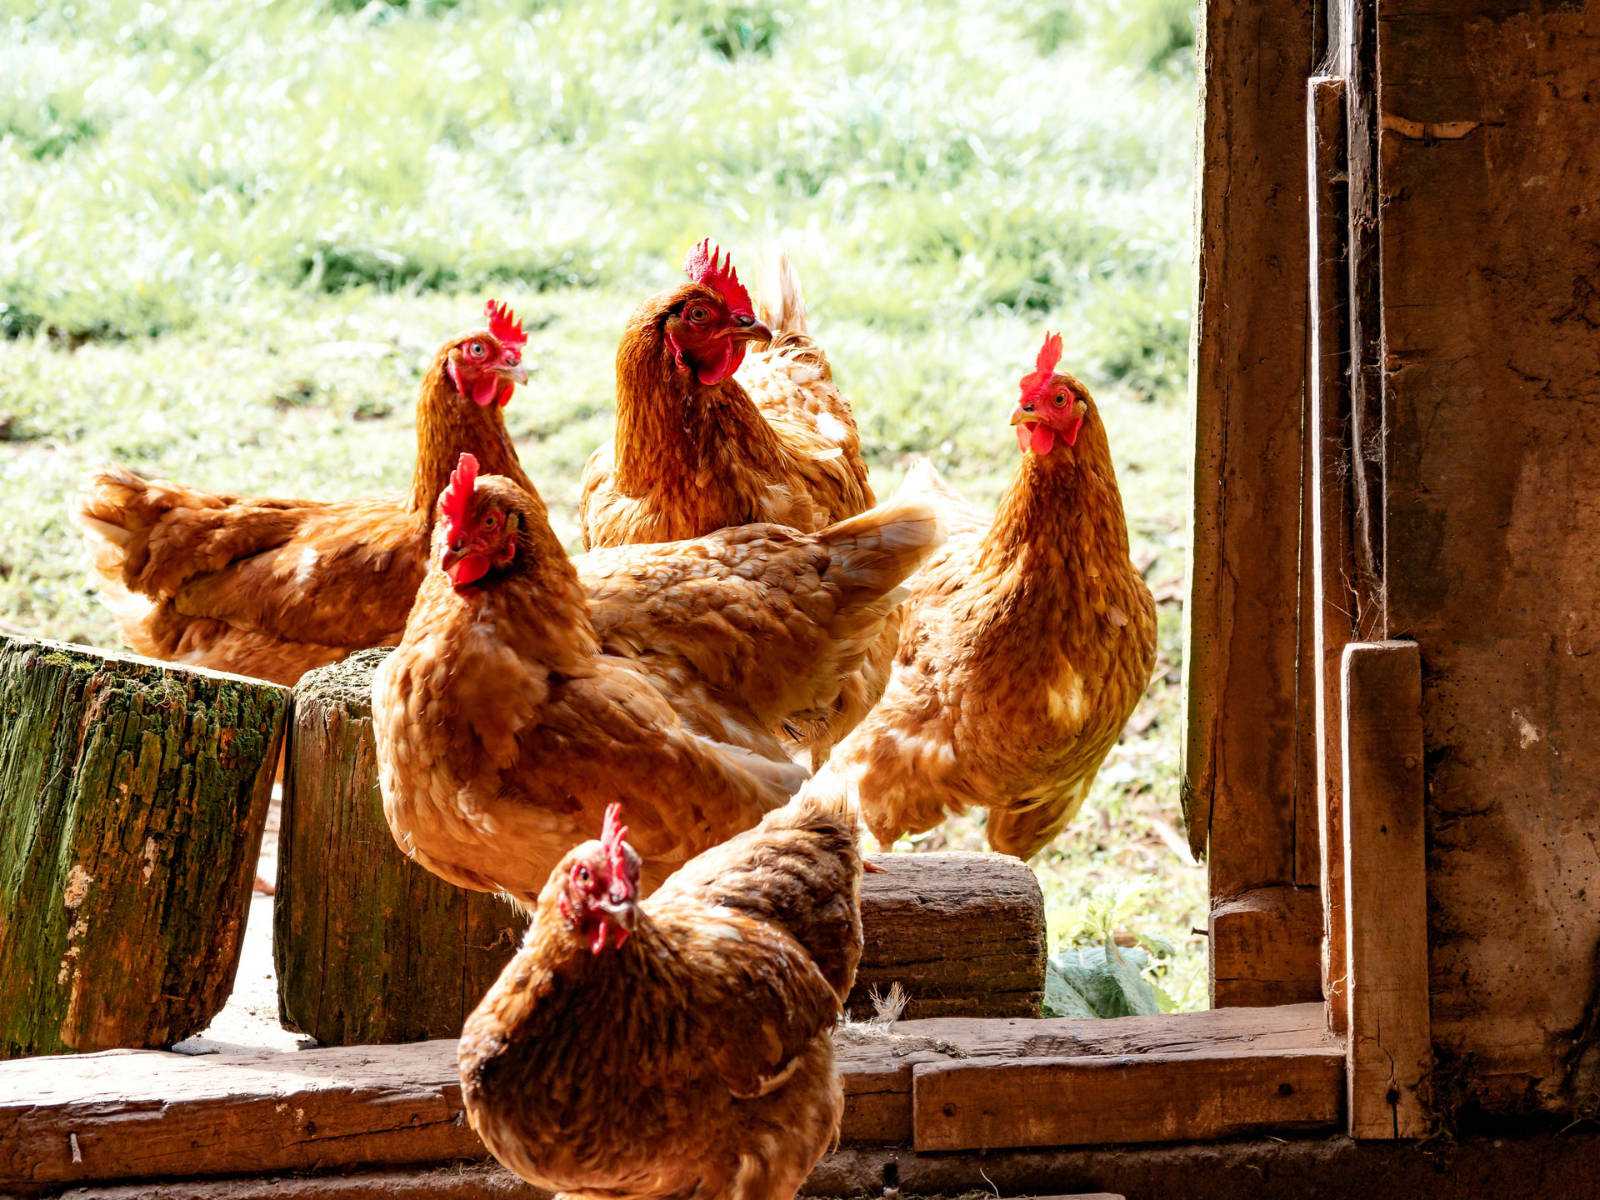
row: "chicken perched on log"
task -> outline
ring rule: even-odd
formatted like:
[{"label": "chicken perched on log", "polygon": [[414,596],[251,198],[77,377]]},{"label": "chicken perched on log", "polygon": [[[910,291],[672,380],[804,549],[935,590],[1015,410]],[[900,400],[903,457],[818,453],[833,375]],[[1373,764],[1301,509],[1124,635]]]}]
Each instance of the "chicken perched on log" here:
[{"label": "chicken perched on log", "polygon": [[862,953],[856,820],[846,811],[804,801],[771,813],[761,825],[687,863],[650,898],[640,903],[641,862],[613,805],[600,838],[569,851],[543,886],[525,944],[465,1024],[458,1053],[467,1118],[499,1161],[533,1185],[573,1197],[789,1200],[837,1137],[844,1101],[830,1037]]},{"label": "chicken perched on log", "polygon": [[399,846],[419,863],[460,887],[498,891],[531,905],[550,868],[615,799],[629,806],[650,886],[694,855],[751,826],[790,796],[806,777],[767,730],[792,706],[825,703],[837,692],[839,675],[896,601],[898,587],[939,543],[939,522],[926,505],[892,503],[809,535],[773,526],[741,526],[693,542],[612,550],[585,582],[561,548],[537,493],[503,477],[480,477],[466,455],[440,501],[433,559],[399,647],[374,677],[373,714],[386,816]]},{"label": "chicken perched on log", "polygon": [[[762,321],[728,257],[706,240],[691,253],[686,268],[689,281],[646,302],[632,317],[616,353],[617,415],[614,443],[593,453],[584,471],[580,512],[586,547],[603,547],[697,537],[728,526],[771,521],[809,532],[865,510],[874,503],[852,411],[834,384],[828,358],[810,335],[797,277],[786,256],[775,257]],[[814,763],[825,759],[829,747],[862,717],[883,690],[899,624],[898,615],[885,624],[879,642],[859,669],[844,679],[834,710],[788,732]]]},{"label": "chicken perched on log", "polygon": [[454,339],[439,350],[424,379],[417,408],[417,456],[409,497],[329,502],[206,493],[112,467],[95,476],[76,513],[126,642],[138,653],[293,684],[304,672],[340,659],[358,649],[397,642],[426,566],[437,498],[461,452],[472,452],[490,469],[526,483],[501,412],[527,374],[520,357],[527,337],[508,307],[489,301],[487,327]]},{"label": "chicken perched on log", "polygon": [[1104,425],[1084,384],[1055,369],[1062,351],[1059,335],[1050,336],[1021,385],[1021,397],[1011,419],[1024,458],[988,530],[976,525],[953,499],[945,516],[952,536],[915,579],[890,683],[880,703],[842,743],[808,788],[808,794],[859,801],[866,824],[884,845],[974,806],[988,809],[987,838],[992,848],[1028,859],[1047,845],[1071,821],[1150,680],[1156,653],[1156,611],[1149,589],[1131,562],[1126,524]]}]

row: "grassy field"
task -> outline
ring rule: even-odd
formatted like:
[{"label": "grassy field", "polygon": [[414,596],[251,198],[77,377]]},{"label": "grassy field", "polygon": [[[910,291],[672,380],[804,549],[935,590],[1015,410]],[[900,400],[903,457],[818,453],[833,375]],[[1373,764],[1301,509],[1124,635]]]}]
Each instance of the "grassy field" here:
[{"label": "grassy field", "polygon": [[[614,340],[633,305],[673,279],[689,245],[710,233],[754,276],[763,248],[781,242],[798,262],[816,329],[856,407],[881,493],[920,452],[985,504],[997,495],[1017,457],[1005,416],[1045,329],[1064,332],[1067,365],[1095,387],[1113,438],[1138,557],[1161,601],[1163,653],[1157,679],[1074,829],[1039,861],[1056,945],[1145,937],[1170,948],[1152,972],[1181,1007],[1203,1005],[1203,872],[1182,852],[1176,781],[1179,585],[1185,554],[1193,29],[1187,0],[958,3],[663,0],[631,4],[346,0],[0,3],[0,422],[0,624],[89,644],[115,644],[64,510],[85,471],[107,459],[208,487],[335,498],[400,488],[410,472],[412,404],[421,370],[441,340],[473,321],[488,293],[508,299],[529,318],[534,379],[507,412],[522,455],[569,538],[580,463],[609,431]],[[958,821],[922,844],[977,845],[977,824]]]}]

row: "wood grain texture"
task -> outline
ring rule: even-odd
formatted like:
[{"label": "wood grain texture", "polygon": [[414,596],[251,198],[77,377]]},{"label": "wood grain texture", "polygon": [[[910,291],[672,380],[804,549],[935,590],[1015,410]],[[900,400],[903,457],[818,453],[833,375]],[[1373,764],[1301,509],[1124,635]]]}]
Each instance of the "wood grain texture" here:
[{"label": "wood grain texture", "polygon": [[492,896],[456,888],[408,861],[394,844],[382,811],[370,711],[371,675],[388,651],[363,651],[342,662],[309,673],[298,683],[285,772],[273,943],[282,1023],[331,1046],[452,1038],[515,951],[526,922],[512,906]]},{"label": "wood grain texture", "polygon": [[1135,1058],[1023,1058],[980,1063],[950,1062],[918,1066],[913,1078],[913,1117],[916,1150],[929,1151],[1210,1140],[1262,1129],[1302,1129],[1334,1126],[1340,1115],[1343,1066],[1337,1054],[1325,1052],[1244,1052],[1200,1059],[1187,1055],[1152,1055]]},{"label": "wood grain texture", "polygon": [[1209,943],[1216,962],[1234,973],[1226,975],[1216,972],[1211,980],[1213,1003],[1216,1007],[1259,1007],[1320,1001],[1323,996],[1320,980],[1320,947],[1324,915],[1319,888],[1283,885],[1249,891],[1212,909],[1209,921]]},{"label": "wood grain texture", "polygon": [[249,898],[290,696],[286,689],[262,682],[78,647],[0,635],[0,1056],[171,1044],[204,1028],[225,1003],[237,965]]},{"label": "wood grain texture", "polygon": [[1345,648],[1343,664],[1344,858],[1347,894],[1354,899],[1345,911],[1348,960],[1348,1110],[1350,1135],[1359,1138],[1415,1138],[1431,1132],[1432,1120],[1425,1104],[1432,1062],[1429,1002],[1426,862],[1424,821],[1420,657],[1415,642],[1353,643]]},{"label": "wood grain texture", "polygon": [[[0,1189],[128,1180],[367,1168],[481,1159],[485,1152],[463,1120],[453,1041],[193,1057],[154,1051],[30,1059],[0,1064]],[[1254,1055],[1307,1054],[1340,1063],[1340,1044],[1326,1034],[1320,1005],[1097,1021],[944,1019],[846,1026],[835,1038],[846,1094],[845,1143],[907,1145],[912,1141],[912,1071],[924,1064],[1013,1060],[1025,1056],[1129,1058],[1148,1055],[1196,1061]]]},{"label": "wood grain texture", "polygon": [[1347,85],[1344,79],[1317,77],[1308,82],[1307,124],[1310,218],[1309,227],[1311,335],[1310,408],[1308,428],[1312,592],[1317,606],[1309,613],[1313,636],[1311,690],[1314,701],[1314,754],[1320,887],[1324,910],[1321,969],[1331,1028],[1342,1033],[1347,1027],[1345,974],[1340,665],[1343,649],[1353,636],[1363,614],[1353,553],[1349,489],[1351,446],[1350,414],[1349,211],[1346,114]]},{"label": "wood grain texture", "polygon": [[1385,2],[1378,6],[1385,464],[1388,512],[1384,548],[1390,631],[1417,640],[1423,657],[1433,1031],[1441,1062],[1455,1065],[1460,1101],[1496,1112],[1578,1111],[1578,1098],[1600,1089],[1600,1054],[1590,1053],[1570,1078],[1561,1059],[1589,1009],[1600,930],[1600,799],[1593,782],[1600,774],[1600,555],[1600,430],[1593,418],[1600,388],[1600,195],[1595,147],[1600,144],[1600,4],[1469,1],[1444,7]]},{"label": "wood grain texture", "polygon": [[1249,888],[1294,881],[1299,542],[1307,281],[1304,81],[1313,68],[1316,7],[1311,0],[1281,0],[1265,5],[1223,0],[1204,6],[1197,314],[1196,318],[1194,494],[1190,594],[1185,610],[1186,740],[1184,744],[1183,797],[1192,847],[1209,858],[1212,896],[1227,897]]}]

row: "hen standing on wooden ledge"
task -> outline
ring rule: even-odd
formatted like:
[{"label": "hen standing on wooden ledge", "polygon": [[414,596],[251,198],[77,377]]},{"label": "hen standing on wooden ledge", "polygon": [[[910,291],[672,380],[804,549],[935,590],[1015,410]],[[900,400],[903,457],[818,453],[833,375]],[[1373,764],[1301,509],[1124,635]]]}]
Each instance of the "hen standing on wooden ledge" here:
[{"label": "hen standing on wooden ledge", "polygon": [[1104,426],[1085,386],[1056,368],[1061,352],[1060,336],[1047,337],[1011,418],[1024,459],[987,531],[952,498],[945,516],[953,536],[915,579],[892,675],[882,700],[840,745],[805,793],[858,799],[867,825],[884,846],[973,806],[989,809],[986,834],[991,848],[1027,859],[1040,851],[1070,823],[1149,682],[1156,656],[1156,610],[1148,587],[1131,562],[1125,518]]},{"label": "hen standing on wooden ledge", "polygon": [[607,812],[602,837],[568,852],[544,885],[524,946],[464,1025],[458,1061],[469,1122],[498,1160],[525,1180],[568,1196],[634,1200],[693,1196],[703,1200],[790,1200],[836,1138],[845,1102],[830,1038],[863,951],[858,897],[862,870],[854,815],[812,802],[796,802],[769,815],[761,825],[685,864],[651,899],[639,904],[640,858],[627,843],[616,805]]},{"label": "hen standing on wooden ledge", "polygon": [[364,648],[397,642],[426,566],[437,498],[462,452],[473,452],[489,469],[526,483],[501,412],[528,374],[520,359],[526,336],[509,308],[489,301],[487,328],[454,339],[439,350],[424,379],[417,408],[417,455],[410,498],[330,502],[208,494],[113,467],[95,476],[76,513],[103,582],[103,597],[117,616],[125,640],[137,653],[292,684],[304,673]]}]

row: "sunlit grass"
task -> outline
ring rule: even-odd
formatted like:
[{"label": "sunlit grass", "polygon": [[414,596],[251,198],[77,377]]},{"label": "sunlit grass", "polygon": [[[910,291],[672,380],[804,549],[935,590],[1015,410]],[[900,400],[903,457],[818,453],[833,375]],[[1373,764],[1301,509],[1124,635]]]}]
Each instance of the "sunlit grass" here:
[{"label": "sunlit grass", "polygon": [[[1181,410],[1189,318],[1190,18],[1185,0],[1069,4],[667,0],[619,5],[527,1],[85,0],[0,6],[0,369],[0,622],[51,636],[112,645],[111,626],[89,590],[65,502],[89,468],[108,459],[213,488],[336,497],[400,488],[411,467],[411,408],[420,371],[439,342],[472,319],[489,292],[510,299],[537,326],[528,354],[538,373],[507,413],[525,459],[569,540],[580,464],[609,428],[614,340],[633,304],[674,277],[686,247],[708,232],[731,248],[753,283],[762,248],[780,240],[798,261],[818,332],[858,413],[880,492],[894,484],[909,454],[926,453],[978,501],[991,504],[1015,463],[1004,414],[1046,328],[1065,332],[1069,365],[1095,388],[1111,428],[1138,558],[1163,600],[1161,673],[1078,823],[1039,863],[1057,944],[1096,940],[1104,929],[1171,942],[1162,985],[1189,1006],[1203,1002],[1202,871],[1179,857],[1176,785],[1177,579],[1182,572],[1186,421]],[[940,835],[954,844],[977,844],[970,820]]]}]

